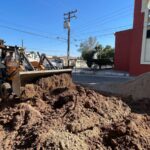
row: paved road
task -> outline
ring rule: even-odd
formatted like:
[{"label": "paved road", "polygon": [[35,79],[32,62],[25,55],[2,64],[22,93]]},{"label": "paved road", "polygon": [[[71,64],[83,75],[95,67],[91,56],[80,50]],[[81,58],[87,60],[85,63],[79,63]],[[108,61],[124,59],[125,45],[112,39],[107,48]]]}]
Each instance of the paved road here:
[{"label": "paved road", "polygon": [[126,82],[132,79],[133,78],[121,76],[99,76],[84,74],[73,74],[73,80],[75,83],[83,85],[95,90],[103,92],[113,93],[116,94],[116,92],[115,88],[114,88],[117,84]]},{"label": "paved road", "polygon": [[73,78],[74,82],[84,84],[103,84],[116,83],[120,83],[125,82],[130,80],[130,79],[129,77],[111,76],[97,76],[93,75],[81,74],[73,74]]}]

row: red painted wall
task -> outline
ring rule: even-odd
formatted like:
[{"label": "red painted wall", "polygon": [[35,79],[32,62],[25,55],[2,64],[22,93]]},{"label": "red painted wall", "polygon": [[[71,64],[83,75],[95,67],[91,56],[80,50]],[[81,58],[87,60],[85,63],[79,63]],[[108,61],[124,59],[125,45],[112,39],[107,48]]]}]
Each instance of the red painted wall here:
[{"label": "red painted wall", "polygon": [[133,34],[133,39],[132,39],[133,41],[131,47],[132,50],[130,54],[130,66],[129,73],[132,75],[138,75],[143,73],[148,72],[150,71],[150,65],[142,65],[140,64],[142,48],[142,43],[143,31],[144,17],[144,13],[141,12],[142,4],[142,0],[135,0],[135,4],[134,17]]},{"label": "red painted wall", "polygon": [[[142,46],[143,29],[144,17],[144,13],[141,12],[142,4],[142,0],[135,0],[134,19],[133,29],[130,30],[117,33],[116,34],[116,43],[115,54],[115,69],[120,70],[128,71],[130,74],[131,75],[138,75],[150,71],[150,65],[140,65]],[[122,57],[125,56],[124,58]],[[126,60],[121,60],[124,59]],[[128,38],[130,39],[127,39]]]},{"label": "red painted wall", "polygon": [[116,70],[129,71],[129,61],[130,61],[129,57],[130,53],[130,50],[131,46],[130,48],[132,37],[131,39],[132,35],[132,29],[128,30],[124,30],[126,31],[117,32],[115,35],[116,37],[115,50],[115,68]]}]

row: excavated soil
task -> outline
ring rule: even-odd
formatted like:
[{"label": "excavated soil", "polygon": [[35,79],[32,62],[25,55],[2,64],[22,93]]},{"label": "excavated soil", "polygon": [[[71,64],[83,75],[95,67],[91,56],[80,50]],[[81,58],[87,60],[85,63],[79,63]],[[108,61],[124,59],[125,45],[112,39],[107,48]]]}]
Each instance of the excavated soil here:
[{"label": "excavated soil", "polygon": [[[94,91],[73,84],[70,76],[66,74],[57,75],[47,78],[43,78],[36,82],[36,84],[29,84],[22,88],[22,99],[11,98],[5,101],[1,101],[0,108],[0,150],[33,149],[42,150],[46,149],[59,150],[146,150],[150,149],[150,116],[146,113],[142,112],[141,114],[132,112],[131,108],[120,98],[111,96],[104,96]],[[138,112],[140,112],[139,106],[137,106]],[[150,101],[146,100],[147,104]],[[133,103],[135,105],[139,105],[137,104]]]},{"label": "excavated soil", "polygon": [[126,97],[131,96],[133,100],[146,99],[150,99],[150,87],[149,89],[150,81],[150,72],[146,73],[145,73],[127,82],[118,84],[119,83],[114,83],[106,85],[107,86],[101,87],[101,89],[99,90],[103,91],[107,91],[111,93]]}]

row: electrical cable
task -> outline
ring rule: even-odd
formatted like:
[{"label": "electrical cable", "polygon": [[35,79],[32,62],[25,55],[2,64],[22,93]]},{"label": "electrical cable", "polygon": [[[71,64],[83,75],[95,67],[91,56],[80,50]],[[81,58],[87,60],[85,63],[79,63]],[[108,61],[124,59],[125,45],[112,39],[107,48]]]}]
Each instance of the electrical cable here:
[{"label": "electrical cable", "polygon": [[38,33],[27,31],[20,29],[8,26],[0,24],[0,27],[7,29],[12,30],[19,32],[20,32],[31,35],[43,38],[50,39],[52,39],[55,40],[53,39],[65,42],[67,40],[65,38],[59,37],[54,37],[48,36]]}]

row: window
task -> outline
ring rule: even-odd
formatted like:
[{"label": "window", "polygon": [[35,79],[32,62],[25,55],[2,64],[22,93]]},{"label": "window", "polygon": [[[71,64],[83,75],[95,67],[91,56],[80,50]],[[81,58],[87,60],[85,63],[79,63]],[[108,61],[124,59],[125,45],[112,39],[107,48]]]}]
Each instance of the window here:
[{"label": "window", "polygon": [[146,36],[149,40],[150,36],[150,10],[148,10],[148,14],[147,27],[147,34]]},{"label": "window", "polygon": [[150,30],[147,30],[147,38],[150,38]]}]

